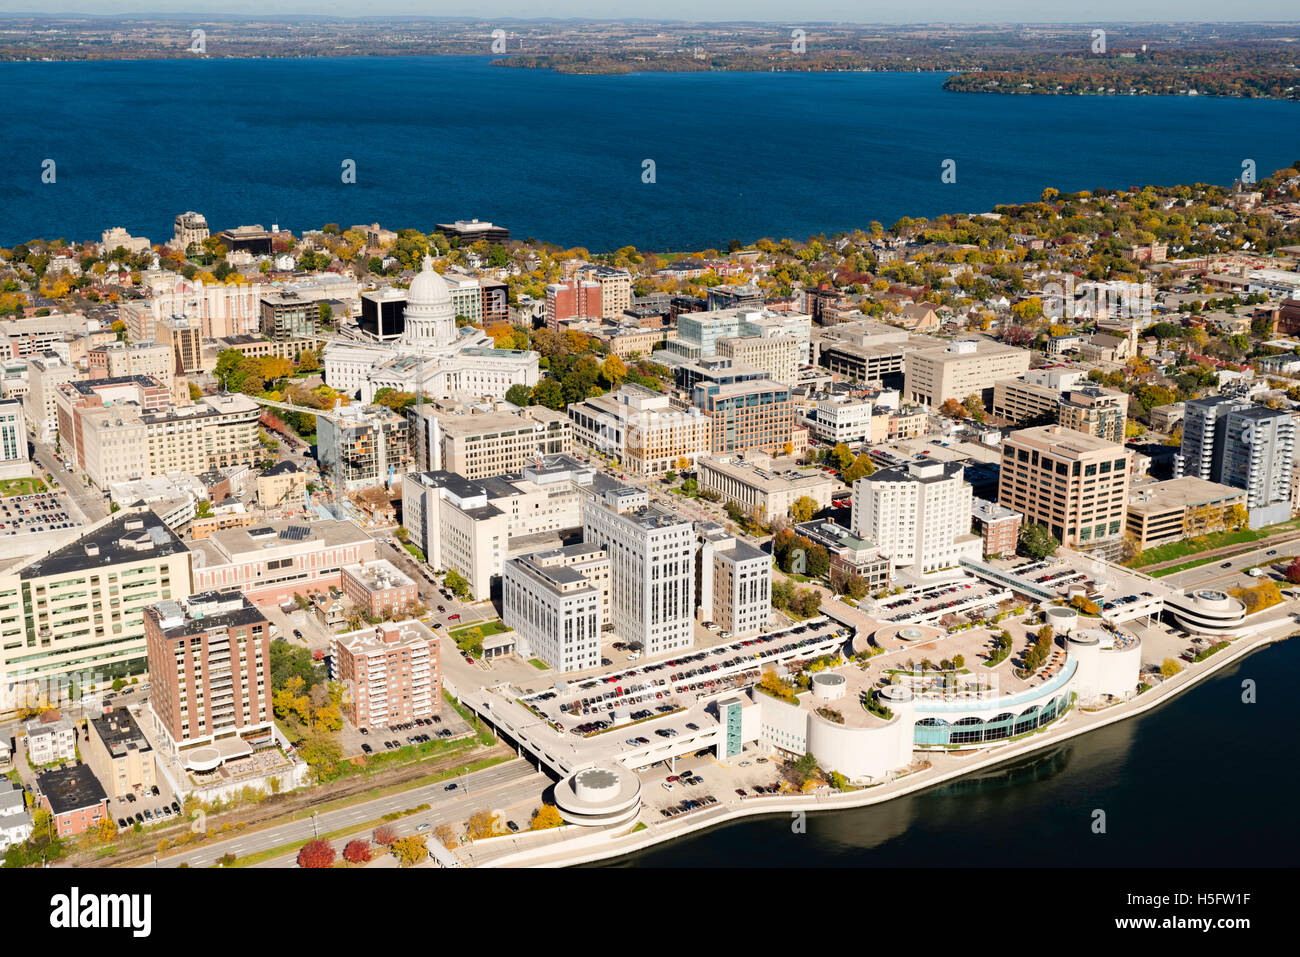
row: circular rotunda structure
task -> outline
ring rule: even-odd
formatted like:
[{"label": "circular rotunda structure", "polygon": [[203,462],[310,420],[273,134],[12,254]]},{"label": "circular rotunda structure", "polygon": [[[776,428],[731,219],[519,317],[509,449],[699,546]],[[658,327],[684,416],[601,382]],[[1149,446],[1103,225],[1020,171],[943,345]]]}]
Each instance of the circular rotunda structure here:
[{"label": "circular rotunda structure", "polygon": [[557,810],[567,823],[585,826],[610,826],[631,823],[639,814],[641,807],[641,779],[637,776],[619,765],[597,765],[575,771],[556,784],[554,790]]}]

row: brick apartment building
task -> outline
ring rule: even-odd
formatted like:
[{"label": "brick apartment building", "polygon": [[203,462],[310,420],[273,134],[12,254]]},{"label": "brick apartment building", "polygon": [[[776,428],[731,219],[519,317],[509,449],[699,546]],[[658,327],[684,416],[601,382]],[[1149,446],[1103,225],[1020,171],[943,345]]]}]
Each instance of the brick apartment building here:
[{"label": "brick apartment building", "polygon": [[46,771],[37,775],[36,786],[39,793],[41,806],[51,813],[58,836],[63,837],[82,834],[97,826],[101,821],[108,818],[108,800],[105,790],[87,765],[80,764]]},{"label": "brick apartment building", "polygon": [[176,749],[238,735],[244,737],[270,732],[273,726],[272,694],[270,668],[270,625],[264,615],[238,591],[197,594],[182,602],[166,601],[145,608],[144,618],[151,683],[150,708],[157,725]]},{"label": "brick apartment building", "polygon": [[573,278],[559,283],[549,284],[546,289],[546,327],[554,331],[559,331],[566,322],[590,319],[598,321],[602,318],[602,286],[598,281]]},{"label": "brick apartment building", "polygon": [[436,636],[419,621],[411,620],[397,623],[386,623],[335,636],[330,677],[344,684],[345,716],[359,729],[383,728],[441,714],[441,687]]},{"label": "brick apartment building", "polygon": [[976,497],[972,502],[973,530],[981,536],[982,555],[987,558],[994,555],[1010,556],[1015,553],[1023,520],[1018,512],[993,502]]}]

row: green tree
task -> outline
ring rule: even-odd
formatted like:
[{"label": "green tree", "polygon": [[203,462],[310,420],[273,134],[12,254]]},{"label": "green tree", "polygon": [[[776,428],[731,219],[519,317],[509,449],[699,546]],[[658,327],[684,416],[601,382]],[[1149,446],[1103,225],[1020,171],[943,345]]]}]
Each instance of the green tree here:
[{"label": "green tree", "polygon": [[566,406],[565,393],[562,384],[553,378],[547,377],[536,387],[533,393],[533,401],[538,404],[557,411],[563,410]]},{"label": "green tree", "polygon": [[445,580],[446,585],[458,598],[466,598],[470,593],[470,589],[468,581],[459,573],[454,569],[448,571]]},{"label": "green tree", "polygon": [[505,395],[505,400],[521,408],[529,406],[532,402],[532,398],[533,390],[529,387],[522,384],[515,384],[508,389]]},{"label": "green tree", "polygon": [[1022,525],[1019,537],[1018,549],[1021,554],[1036,560],[1041,560],[1053,554],[1059,545],[1058,541],[1053,537],[1045,525],[1034,522],[1027,522]]}]

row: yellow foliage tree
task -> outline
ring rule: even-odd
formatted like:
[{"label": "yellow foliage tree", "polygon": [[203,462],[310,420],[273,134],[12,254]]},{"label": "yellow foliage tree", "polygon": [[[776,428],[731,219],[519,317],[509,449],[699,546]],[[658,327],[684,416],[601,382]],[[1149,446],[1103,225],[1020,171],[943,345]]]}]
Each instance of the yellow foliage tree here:
[{"label": "yellow foliage tree", "polygon": [[408,867],[420,862],[428,856],[428,850],[425,838],[419,835],[412,835],[395,841],[390,846],[390,850],[398,859],[401,866]]},{"label": "yellow foliage tree", "polygon": [[534,813],[531,822],[531,830],[541,830],[553,828],[564,825],[563,819],[554,805],[544,804]]}]

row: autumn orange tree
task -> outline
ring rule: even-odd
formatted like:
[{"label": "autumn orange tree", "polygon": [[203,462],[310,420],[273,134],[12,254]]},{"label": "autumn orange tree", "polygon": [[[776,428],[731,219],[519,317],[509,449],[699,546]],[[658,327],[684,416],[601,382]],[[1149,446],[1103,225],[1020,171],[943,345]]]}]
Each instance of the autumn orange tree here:
[{"label": "autumn orange tree", "polygon": [[530,826],[531,830],[543,830],[558,827],[565,823],[554,805],[544,803],[533,815]]},{"label": "autumn orange tree", "polygon": [[328,868],[333,866],[336,855],[334,848],[326,841],[322,839],[314,839],[306,844],[301,848],[297,857],[297,862],[300,867],[307,868]]},{"label": "autumn orange tree", "polygon": [[344,849],[343,856],[346,861],[350,863],[357,864],[369,862],[372,856],[368,842],[362,839],[357,839],[349,842]]},{"label": "autumn orange tree", "polygon": [[379,844],[387,846],[393,844],[397,839],[397,834],[395,828],[391,825],[385,824],[376,829],[374,833],[374,841]]}]

